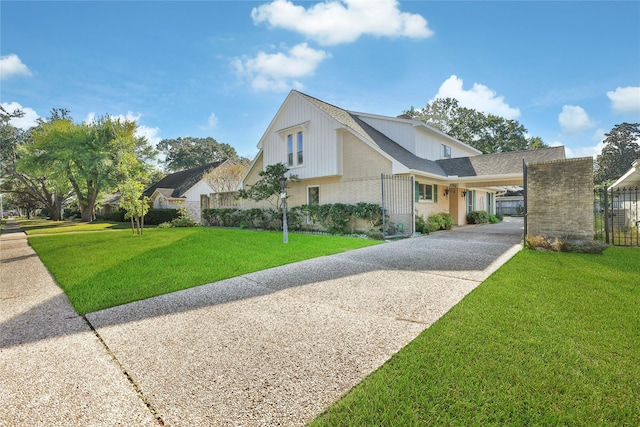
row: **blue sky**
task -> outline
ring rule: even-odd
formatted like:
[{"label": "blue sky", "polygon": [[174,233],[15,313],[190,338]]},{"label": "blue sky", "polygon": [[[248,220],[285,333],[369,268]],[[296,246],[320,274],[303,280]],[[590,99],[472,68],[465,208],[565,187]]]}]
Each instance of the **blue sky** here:
[{"label": "blue sky", "polygon": [[6,109],[23,108],[28,116],[14,124],[27,128],[38,117],[46,118],[52,108],[67,108],[77,123],[107,114],[137,119],[141,133],[154,143],[164,138],[211,136],[234,147],[241,156],[254,157],[257,143],[290,90],[296,89],[345,109],[394,116],[413,106],[419,109],[437,97],[455,97],[464,106],[518,120],[534,136],[539,136],[549,145],[565,145],[569,157],[598,155],[604,135],[620,122],[640,122],[640,2],[512,1],[495,2],[359,0],[295,1],[89,1],[45,2],[3,0],[0,4],[0,102]]}]

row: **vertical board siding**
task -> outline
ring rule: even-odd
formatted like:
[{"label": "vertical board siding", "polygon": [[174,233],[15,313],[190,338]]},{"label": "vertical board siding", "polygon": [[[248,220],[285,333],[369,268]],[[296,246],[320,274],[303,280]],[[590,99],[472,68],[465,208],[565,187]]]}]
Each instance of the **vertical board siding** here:
[{"label": "vertical board siding", "polygon": [[[343,166],[338,164],[339,157],[337,151],[338,146],[336,129],[338,124],[307,101],[299,97],[292,97],[273,123],[263,142],[264,164],[267,165],[281,163],[287,164],[286,133],[282,134],[277,131],[305,124],[303,132],[304,143],[304,164],[300,166],[295,164],[290,168],[292,174],[298,175],[301,179],[337,175]],[[298,130],[292,129],[293,133]]]}]

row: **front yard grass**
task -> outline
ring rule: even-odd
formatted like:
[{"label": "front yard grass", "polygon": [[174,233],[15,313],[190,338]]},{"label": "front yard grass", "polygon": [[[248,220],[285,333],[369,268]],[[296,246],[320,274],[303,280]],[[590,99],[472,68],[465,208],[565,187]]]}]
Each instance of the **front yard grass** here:
[{"label": "front yard grass", "polygon": [[122,229],[131,229],[130,223],[126,222],[114,222],[102,221],[90,223],[75,220],[53,221],[42,218],[35,218],[29,219],[19,218],[15,220],[21,228],[27,235],[46,234],[54,234],[74,232],[94,231],[98,231]]},{"label": "front yard grass", "polygon": [[282,244],[282,233],[197,227],[193,228],[145,229],[142,236],[133,236],[131,230],[69,234],[30,236],[28,241],[64,291],[79,314],[83,314],[118,305],[294,262],[380,243],[372,240],[334,236],[290,234],[288,244]]},{"label": "front yard grass", "polygon": [[585,425],[594,426],[617,425],[640,425],[640,249],[611,247],[602,255],[543,252],[523,250],[465,298],[449,312],[313,422],[311,426],[411,426],[434,425],[461,426]]}]

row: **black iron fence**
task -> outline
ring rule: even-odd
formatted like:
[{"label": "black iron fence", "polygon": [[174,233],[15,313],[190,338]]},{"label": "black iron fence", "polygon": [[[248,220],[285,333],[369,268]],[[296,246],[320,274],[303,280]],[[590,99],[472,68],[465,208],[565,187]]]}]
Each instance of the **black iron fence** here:
[{"label": "black iron fence", "polygon": [[595,239],[610,244],[620,246],[640,246],[640,190],[636,187],[634,188],[621,188],[613,190],[603,189],[598,189],[594,190]]}]

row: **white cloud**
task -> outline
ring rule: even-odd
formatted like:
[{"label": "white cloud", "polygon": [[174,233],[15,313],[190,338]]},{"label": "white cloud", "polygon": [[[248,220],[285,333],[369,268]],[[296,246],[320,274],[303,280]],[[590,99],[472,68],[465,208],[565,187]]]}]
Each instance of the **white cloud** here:
[{"label": "white cloud", "polygon": [[454,98],[458,100],[460,106],[477,110],[487,114],[492,114],[503,117],[507,119],[514,119],[520,116],[520,110],[517,108],[512,108],[504,101],[504,97],[500,96],[486,86],[475,82],[471,90],[463,90],[463,80],[452,74],[440,87],[434,99],[439,98]]},{"label": "white cloud", "polygon": [[93,123],[95,120],[95,112],[89,112],[86,117],[83,123]]},{"label": "white cloud", "polygon": [[20,118],[14,118],[10,120],[10,124],[18,128],[26,130],[32,127],[37,125],[37,120],[39,117],[35,110],[23,106],[16,102],[7,103],[3,101],[0,105],[4,108],[6,112],[11,113],[18,109],[23,110],[24,116]]},{"label": "white cloud", "polygon": [[232,61],[232,65],[235,69],[238,76],[249,80],[254,90],[261,91],[286,91],[292,87],[301,88],[302,84],[297,79],[313,75],[317,67],[322,61],[330,56],[326,51],[312,49],[304,42],[293,47],[285,53],[279,52],[271,54],[260,51],[255,57],[236,59]]},{"label": "white cloud", "polygon": [[595,126],[594,122],[589,117],[585,110],[579,106],[575,106],[565,105],[558,117],[558,121],[564,133],[568,135],[578,135]]},{"label": "white cloud", "polygon": [[619,87],[614,91],[608,91],[607,96],[611,101],[611,107],[615,113],[640,115],[640,87]]},{"label": "white cloud", "polygon": [[396,37],[425,38],[432,35],[433,31],[429,29],[427,21],[421,15],[403,12],[399,11],[399,2],[395,0],[378,0],[374,2],[370,0],[331,0],[315,4],[307,8],[295,5],[290,0],[275,0],[270,3],[262,5],[253,9],[251,15],[255,25],[265,23],[273,27],[283,28],[297,32],[324,45],[333,45],[352,42],[365,34],[384,37]]},{"label": "white cloud", "polygon": [[156,127],[149,127],[142,125],[138,125],[135,135],[139,137],[144,136],[151,145],[155,147],[162,139],[159,135],[160,133],[160,128]]},{"label": "white cloud", "polygon": [[24,64],[16,54],[11,54],[0,57],[0,79],[3,80],[7,78],[11,77],[15,75],[24,75],[29,76],[32,74],[28,67]]},{"label": "white cloud", "polygon": [[211,113],[208,119],[207,123],[209,128],[214,128],[216,127],[218,123],[218,119],[215,113]]}]

